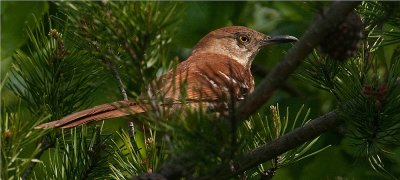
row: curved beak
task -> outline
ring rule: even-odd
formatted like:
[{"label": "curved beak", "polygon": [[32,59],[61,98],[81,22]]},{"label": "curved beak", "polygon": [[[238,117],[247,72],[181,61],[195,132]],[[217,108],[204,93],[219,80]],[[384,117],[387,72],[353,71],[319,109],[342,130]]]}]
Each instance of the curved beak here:
[{"label": "curved beak", "polygon": [[278,43],[284,43],[295,42],[299,40],[296,37],[287,35],[282,35],[284,36],[272,36],[274,37],[266,36],[266,37],[264,40],[263,38],[262,45],[266,45]]}]

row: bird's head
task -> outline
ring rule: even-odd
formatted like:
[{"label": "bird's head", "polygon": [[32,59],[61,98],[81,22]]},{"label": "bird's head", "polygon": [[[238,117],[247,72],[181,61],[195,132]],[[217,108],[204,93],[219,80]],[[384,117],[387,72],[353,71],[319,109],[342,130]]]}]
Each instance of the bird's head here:
[{"label": "bird's head", "polygon": [[228,56],[248,68],[250,68],[252,62],[254,58],[262,47],[264,47],[268,44],[294,42],[299,40],[292,36],[276,36],[272,37],[248,28],[241,26],[230,26],[215,30],[209,33],[199,41],[192,51],[192,55],[198,53],[209,53],[220,54]]}]

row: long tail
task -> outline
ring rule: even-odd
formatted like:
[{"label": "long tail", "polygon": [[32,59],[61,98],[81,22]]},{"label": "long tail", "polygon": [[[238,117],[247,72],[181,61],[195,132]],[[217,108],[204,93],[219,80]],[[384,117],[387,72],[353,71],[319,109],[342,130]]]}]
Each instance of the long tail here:
[{"label": "long tail", "polygon": [[90,122],[92,122],[111,118],[125,116],[133,114],[145,112],[146,110],[145,105],[136,102],[130,101],[118,101],[112,103],[100,105],[95,107],[78,112],[66,116],[61,119],[36,126],[35,129],[59,128],[69,128],[73,127]]}]

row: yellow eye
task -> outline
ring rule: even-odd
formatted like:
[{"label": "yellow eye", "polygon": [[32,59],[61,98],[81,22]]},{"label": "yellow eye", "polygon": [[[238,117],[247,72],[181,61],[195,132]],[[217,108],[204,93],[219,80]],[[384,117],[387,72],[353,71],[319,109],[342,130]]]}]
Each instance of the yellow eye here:
[{"label": "yellow eye", "polygon": [[248,36],[244,35],[240,35],[242,36],[239,36],[239,40],[242,42],[246,42],[246,43],[250,41],[248,40],[250,40]]}]

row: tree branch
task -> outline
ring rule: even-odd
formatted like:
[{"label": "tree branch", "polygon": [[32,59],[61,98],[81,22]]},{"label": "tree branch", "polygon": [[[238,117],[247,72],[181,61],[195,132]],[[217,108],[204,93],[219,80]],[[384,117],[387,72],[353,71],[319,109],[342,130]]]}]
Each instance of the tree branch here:
[{"label": "tree branch", "polygon": [[119,89],[124,100],[128,100],[128,97],[126,92],[124,83],[123,83],[117,67],[116,66],[111,60],[101,59],[103,63],[104,63],[109,67],[112,72],[113,77],[114,77],[117,82]]},{"label": "tree branch", "polygon": [[219,169],[217,169],[216,173],[209,176],[198,178],[201,179],[207,179],[211,178],[220,179],[224,179],[243,172],[256,166],[262,163],[272,159],[287,151],[292,149],[306,142],[316,138],[323,133],[338,126],[343,122],[338,119],[338,115],[334,110],[324,115],[311,121],[302,127],[294,130],[269,143],[259,147],[239,158],[234,161],[234,169],[232,169],[230,165],[225,165]]},{"label": "tree branch", "polygon": [[361,2],[357,1],[351,2],[346,2],[338,1],[333,3],[327,12],[325,17],[320,19],[313,23],[309,29],[295,46],[291,48],[281,62],[271,70],[271,71],[261,82],[256,88],[255,91],[240,104],[236,113],[236,117],[240,120],[244,120],[259,109],[271,96],[276,89],[297,69],[302,62],[312,51],[328,34],[332,28],[341,23],[352,10]]}]

